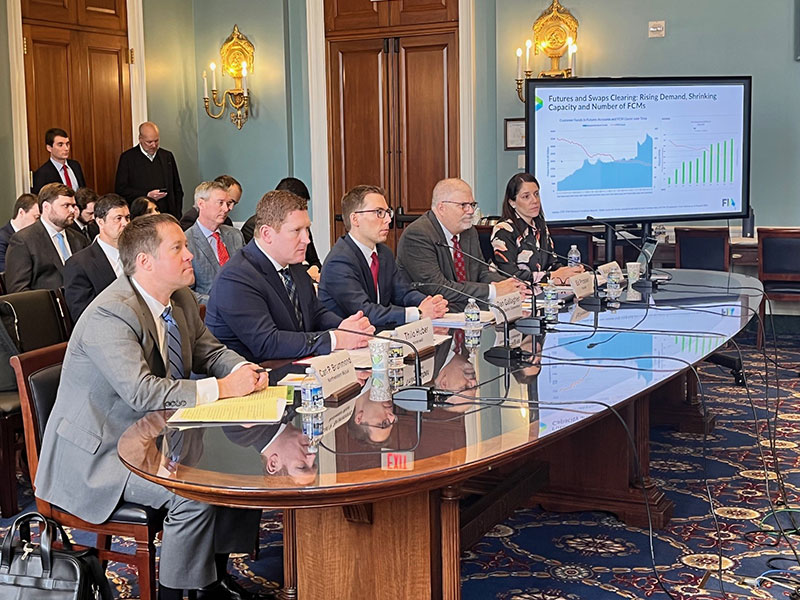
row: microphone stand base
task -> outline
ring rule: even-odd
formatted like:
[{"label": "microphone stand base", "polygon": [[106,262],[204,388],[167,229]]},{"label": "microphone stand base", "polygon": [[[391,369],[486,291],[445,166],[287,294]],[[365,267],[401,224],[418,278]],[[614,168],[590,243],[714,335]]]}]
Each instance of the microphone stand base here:
[{"label": "microphone stand base", "polygon": [[529,335],[540,336],[546,334],[546,325],[543,318],[531,316],[518,319],[513,323],[513,328],[517,330],[524,335]]},{"label": "microphone stand base", "polygon": [[602,312],[604,309],[602,305],[602,299],[598,296],[589,296],[578,301],[578,306],[581,308],[590,312]]},{"label": "microphone stand base", "polygon": [[430,412],[434,407],[436,400],[433,391],[430,387],[422,386],[410,386],[395,391],[392,396],[392,400],[394,405],[410,412]]},{"label": "microphone stand base", "polygon": [[640,292],[644,294],[648,294],[652,293],[655,288],[654,282],[648,278],[644,279],[640,279],[636,281],[631,285],[633,289]]}]

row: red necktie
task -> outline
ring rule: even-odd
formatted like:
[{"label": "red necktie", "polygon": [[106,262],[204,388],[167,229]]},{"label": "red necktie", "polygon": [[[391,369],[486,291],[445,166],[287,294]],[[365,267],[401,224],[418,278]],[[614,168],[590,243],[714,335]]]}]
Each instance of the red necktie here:
[{"label": "red necktie", "polygon": [[458,237],[454,235],[452,238],[453,248],[453,256],[454,266],[457,282],[465,282],[467,279],[464,259]]},{"label": "red necktie", "polygon": [[211,236],[215,238],[216,242],[218,259],[220,266],[224,266],[229,259],[229,254],[226,248],[221,239],[219,232],[214,232]]},{"label": "red necktie", "polygon": [[370,268],[372,275],[376,293],[376,299],[378,294],[378,281],[379,265],[377,253],[373,251],[371,257],[371,261]]},{"label": "red necktie", "polygon": [[69,172],[66,163],[62,168],[63,170],[65,182],[66,186],[72,189],[72,184],[69,176]]}]

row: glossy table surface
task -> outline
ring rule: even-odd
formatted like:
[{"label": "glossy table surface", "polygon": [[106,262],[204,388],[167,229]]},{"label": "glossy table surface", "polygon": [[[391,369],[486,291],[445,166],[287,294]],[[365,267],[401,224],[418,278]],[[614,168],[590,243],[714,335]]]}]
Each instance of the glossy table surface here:
[{"label": "glossy table surface", "polygon": [[[455,350],[461,340],[458,335],[422,359],[423,379],[438,390],[456,392],[440,396],[441,405],[428,412],[408,412],[393,406],[387,373],[362,373],[363,387],[352,399],[330,403],[315,425],[324,433],[314,445],[303,432],[303,416],[288,408],[282,424],[247,427],[211,426],[181,431],[165,425],[169,412],[150,413],[127,431],[117,447],[124,463],[135,472],[181,493],[232,504],[280,508],[333,505],[373,500],[416,489],[432,489],[453,483],[579,430],[594,417],[643,394],[714,351],[742,329],[758,308],[762,288],[757,280],[737,274],[696,271],[668,271],[672,278],[649,298],[624,297],[620,310],[589,314],[570,304],[559,315],[559,320],[535,346],[531,337],[511,330],[510,341],[529,353],[525,363],[506,368],[489,363],[482,353],[503,339],[502,328],[488,327],[481,332],[480,348]],[[403,377],[413,384],[413,369],[409,364]],[[274,382],[284,375],[290,366],[273,372]]]}]

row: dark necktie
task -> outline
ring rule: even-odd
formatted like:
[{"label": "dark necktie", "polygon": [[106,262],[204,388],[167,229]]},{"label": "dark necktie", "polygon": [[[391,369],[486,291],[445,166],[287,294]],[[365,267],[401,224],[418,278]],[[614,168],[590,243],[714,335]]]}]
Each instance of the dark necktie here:
[{"label": "dark necktie", "polygon": [[378,296],[378,285],[379,263],[377,253],[373,251],[371,256],[370,271],[371,271],[376,293],[376,299]]},{"label": "dark necktie", "polygon": [[65,163],[62,168],[64,176],[64,178],[66,186],[72,189],[72,183],[69,175],[69,171],[67,166]]},{"label": "dark necktie", "polygon": [[463,255],[457,235],[452,237],[453,249],[453,259],[456,278],[458,282],[463,282],[467,281],[465,264]]},{"label": "dark necktie", "polygon": [[167,331],[167,345],[170,377],[175,380],[184,378],[184,368],[181,349],[181,335],[177,323],[171,313],[171,306],[167,306],[161,315],[166,325]]},{"label": "dark necktie", "polygon": [[292,303],[299,327],[300,331],[304,329],[303,324],[303,319],[296,288],[288,266],[280,270],[279,272],[291,303]]}]

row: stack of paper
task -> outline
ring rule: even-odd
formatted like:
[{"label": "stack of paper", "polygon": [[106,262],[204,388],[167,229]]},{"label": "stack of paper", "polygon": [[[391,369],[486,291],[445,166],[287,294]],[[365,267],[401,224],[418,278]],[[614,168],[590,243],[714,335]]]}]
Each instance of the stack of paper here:
[{"label": "stack of paper", "polygon": [[178,409],[167,421],[172,425],[194,425],[209,424],[242,425],[273,423],[279,422],[283,415],[287,401],[292,403],[294,396],[294,388],[290,386],[270,386],[261,391],[240,397],[235,397],[219,400],[215,402],[194,407]]}]

